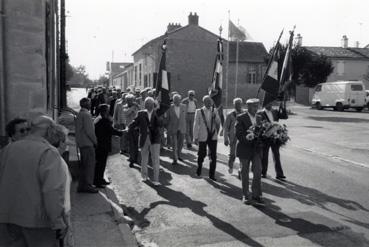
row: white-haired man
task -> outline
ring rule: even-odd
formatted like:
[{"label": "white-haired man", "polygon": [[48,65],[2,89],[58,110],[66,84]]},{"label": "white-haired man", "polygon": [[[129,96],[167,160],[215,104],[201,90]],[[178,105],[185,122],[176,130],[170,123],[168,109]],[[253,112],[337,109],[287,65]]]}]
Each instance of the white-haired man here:
[{"label": "white-haired man", "polygon": [[168,123],[167,128],[167,132],[172,142],[173,150],[173,165],[177,164],[178,160],[182,161],[181,155],[182,147],[183,149],[184,136],[186,132],[186,106],[183,104],[181,104],[181,97],[178,93],[173,96],[173,103],[169,109],[167,113],[167,119]]},{"label": "white-haired man", "polygon": [[216,164],[217,152],[216,154],[217,146],[217,138],[220,126],[220,120],[217,109],[212,108],[213,102],[209,95],[205,95],[203,99],[204,106],[201,108],[196,110],[195,117],[194,127],[193,131],[195,144],[199,145],[198,154],[198,158],[197,162],[198,164],[197,175],[201,177],[202,165],[207,153],[207,148],[208,146],[210,161],[209,178],[216,181],[215,174],[216,168]]},{"label": "white-haired man", "polygon": [[138,128],[139,134],[139,146],[141,150],[141,173],[143,181],[147,181],[148,177],[148,162],[149,154],[151,154],[151,157],[154,173],[153,185],[160,185],[159,180],[160,156],[160,145],[161,141],[160,128],[162,125],[162,121],[160,118],[160,113],[156,112],[159,111],[154,109],[155,105],[155,100],[151,97],[147,97],[144,102],[145,109],[138,112],[136,117],[129,126],[130,129]]},{"label": "white-haired man", "polygon": [[195,91],[193,90],[189,90],[188,93],[188,97],[184,98],[182,101],[182,103],[186,105],[186,110],[187,114],[186,119],[186,138],[187,148],[191,148],[192,147],[193,135],[193,128],[195,116],[196,109],[198,108],[197,98],[196,100],[195,95]]},{"label": "white-haired man", "polygon": [[230,148],[228,165],[229,169],[228,171],[230,174],[233,173],[233,167],[235,159],[235,154],[237,139],[235,133],[235,127],[236,119],[237,115],[243,113],[242,105],[243,103],[241,98],[235,98],[233,101],[234,110],[233,110],[227,114],[225,122],[223,129],[224,129],[224,144]]}]

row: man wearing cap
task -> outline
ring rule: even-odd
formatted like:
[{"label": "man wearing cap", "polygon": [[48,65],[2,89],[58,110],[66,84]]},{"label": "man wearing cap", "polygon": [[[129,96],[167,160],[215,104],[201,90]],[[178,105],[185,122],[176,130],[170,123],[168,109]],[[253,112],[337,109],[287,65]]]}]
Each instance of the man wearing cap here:
[{"label": "man wearing cap", "polygon": [[229,157],[228,165],[229,169],[228,171],[231,175],[233,172],[233,166],[235,159],[236,147],[237,139],[235,133],[235,127],[236,119],[237,115],[243,113],[242,104],[243,103],[241,98],[235,98],[233,101],[234,109],[235,110],[233,110],[227,114],[225,122],[223,129],[224,129],[224,142],[225,146],[229,146],[230,150]]},{"label": "man wearing cap", "polygon": [[197,163],[198,163],[197,175],[201,177],[202,165],[207,153],[207,148],[208,146],[210,161],[209,178],[216,181],[215,174],[216,167],[217,149],[217,139],[218,133],[220,126],[220,120],[217,109],[212,108],[213,102],[209,95],[205,95],[203,99],[204,106],[201,108],[196,110],[195,115],[195,120],[193,130],[194,140],[195,144],[199,146]]},{"label": "man wearing cap", "polygon": [[[261,189],[261,168],[262,149],[255,140],[249,140],[245,137],[248,135],[248,131],[251,126],[255,126],[261,121],[257,121],[259,117],[256,115],[259,105],[259,99],[248,99],[246,103],[247,105],[247,111],[237,116],[236,119],[235,129],[237,138],[236,155],[240,160],[241,164],[241,175],[243,196],[242,199],[243,203],[250,204],[254,202],[260,204],[264,203],[261,197],[262,194]],[[252,192],[250,195],[249,186],[249,175],[250,163],[252,163],[252,167],[253,177],[251,188]]]},{"label": "man wearing cap", "polygon": [[0,154],[0,224],[10,236],[2,236],[0,245],[5,246],[26,246],[49,247],[58,246],[59,238],[64,238],[68,228],[68,219],[66,213],[71,205],[67,203],[68,191],[68,169],[57,149],[54,147],[45,139],[52,128],[55,124],[53,120],[46,116],[42,115],[34,118],[31,122],[31,127],[30,134],[21,140],[12,143],[6,146]]},{"label": "man wearing cap", "polygon": [[79,169],[79,177],[78,192],[83,193],[98,193],[97,189],[93,187],[93,183],[95,166],[96,159],[95,158],[95,151],[94,147],[98,146],[97,145],[97,141],[93,121],[89,110],[91,106],[90,100],[87,98],[81,98],[80,103],[81,109],[77,116],[76,121],[75,135],[76,137],[76,143],[80,151],[81,157],[81,161]]},{"label": "man wearing cap", "polygon": [[[263,146],[262,168],[262,177],[265,178],[267,177],[268,161],[269,151],[271,148],[273,156],[275,165],[276,179],[283,180],[287,179],[285,178],[280,159],[279,146],[274,143],[265,143],[264,148]],[[281,119],[286,119],[280,117],[279,111],[272,108],[272,102],[263,107],[265,108],[258,113],[262,116],[262,120],[270,123],[277,122]]]},{"label": "man wearing cap", "polygon": [[186,137],[187,148],[191,148],[192,147],[193,133],[193,128],[195,116],[196,109],[198,108],[197,100],[195,97],[195,91],[193,90],[189,90],[188,93],[188,97],[187,97],[182,100],[182,104],[186,104],[186,113],[187,111],[186,118],[186,133],[185,137]]}]

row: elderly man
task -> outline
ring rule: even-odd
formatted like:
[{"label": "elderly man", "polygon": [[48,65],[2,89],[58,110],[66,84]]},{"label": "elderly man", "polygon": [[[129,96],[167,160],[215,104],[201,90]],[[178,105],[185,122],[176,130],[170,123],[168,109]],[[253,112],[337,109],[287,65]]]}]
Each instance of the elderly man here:
[{"label": "elderly man", "polygon": [[205,95],[203,99],[204,106],[201,108],[196,110],[195,115],[195,120],[193,129],[194,139],[195,144],[199,145],[198,154],[198,158],[197,162],[198,164],[197,175],[201,177],[202,165],[207,153],[207,148],[208,146],[210,161],[209,178],[216,181],[215,174],[216,167],[217,149],[217,139],[218,133],[220,126],[220,120],[217,109],[212,108],[213,102],[209,95]]},{"label": "elderly man", "polygon": [[[237,140],[238,140],[236,148],[236,156],[240,159],[241,165],[241,171],[242,187],[243,195],[242,199],[243,203],[251,204],[255,201],[258,205],[263,203],[261,196],[262,195],[261,188],[261,169],[262,148],[259,144],[258,139],[247,139],[248,131],[251,126],[257,126],[258,123],[257,118],[257,112],[259,105],[259,99],[248,99],[246,103],[247,105],[247,111],[237,116],[236,121],[235,128]],[[252,163],[253,180],[252,181],[252,195],[250,194],[249,189],[249,175],[250,163]]]},{"label": "elderly man", "polygon": [[233,167],[235,159],[235,154],[237,139],[235,133],[235,127],[236,119],[237,115],[243,113],[242,104],[243,103],[241,98],[235,98],[233,101],[234,109],[235,110],[233,110],[227,114],[224,126],[224,142],[225,146],[229,145],[230,149],[228,165],[229,168],[228,171],[231,175],[233,172]]},{"label": "elderly man", "polygon": [[181,153],[183,146],[184,139],[184,135],[186,132],[186,106],[183,104],[181,104],[181,97],[178,93],[173,96],[173,103],[169,109],[167,113],[167,117],[168,123],[167,128],[167,132],[172,142],[173,150],[173,165],[177,165],[178,160],[182,161]]},{"label": "elderly man", "polygon": [[186,138],[187,148],[191,148],[192,147],[193,133],[193,128],[195,116],[195,112],[198,107],[197,100],[195,97],[195,91],[193,90],[189,90],[188,93],[188,97],[187,97],[184,99],[183,99],[182,103],[186,105],[186,113],[187,111],[186,120]]},{"label": "elderly man", "polygon": [[6,131],[8,136],[12,142],[22,139],[26,136],[27,136],[30,129],[28,125],[28,121],[26,119],[20,118],[16,118],[12,120],[6,125]]},{"label": "elderly man", "polygon": [[95,155],[95,151],[94,147],[96,147],[97,143],[93,121],[89,110],[91,106],[90,100],[87,98],[81,98],[80,103],[81,109],[77,116],[76,121],[75,133],[76,137],[76,143],[80,151],[81,156],[81,160],[79,172],[79,179],[78,192],[83,193],[98,193],[98,190],[92,186],[94,177],[95,163],[96,162]]},{"label": "elderly man", "polygon": [[136,118],[132,122],[129,126],[130,129],[138,128],[139,132],[139,146],[141,150],[141,173],[143,181],[147,181],[148,177],[148,162],[149,154],[151,154],[152,165],[154,172],[154,176],[153,183],[155,186],[160,185],[159,180],[160,154],[160,145],[161,139],[160,132],[160,128],[162,124],[159,116],[161,115],[159,111],[154,109],[155,105],[155,100],[151,97],[147,97],[144,102],[145,110],[139,111]]},{"label": "elderly man", "polygon": [[53,120],[46,116],[37,116],[31,123],[31,128],[30,135],[21,140],[11,143],[3,149],[0,155],[0,224],[8,230],[9,238],[2,237],[2,241],[8,241],[4,246],[26,246],[49,247],[58,246],[59,238],[63,238],[68,228],[68,220],[66,214],[71,205],[67,203],[68,189],[68,169],[56,148],[54,147],[45,139],[50,131],[54,124]]}]

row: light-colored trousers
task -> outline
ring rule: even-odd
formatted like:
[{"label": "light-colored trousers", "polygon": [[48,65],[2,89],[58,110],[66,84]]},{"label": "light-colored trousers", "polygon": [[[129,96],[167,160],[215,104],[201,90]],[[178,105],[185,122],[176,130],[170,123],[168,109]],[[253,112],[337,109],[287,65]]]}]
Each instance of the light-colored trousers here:
[{"label": "light-colored trousers", "polygon": [[261,188],[261,175],[262,167],[261,162],[262,154],[261,152],[257,152],[253,155],[252,159],[240,159],[241,165],[241,171],[242,187],[243,195],[247,198],[252,199],[250,198],[249,185],[249,173],[250,163],[252,163],[251,167],[253,174],[252,186],[251,187],[252,193],[252,197],[256,198],[261,196],[262,195]]},{"label": "light-colored trousers", "polygon": [[141,174],[143,178],[147,178],[148,176],[148,163],[149,155],[151,152],[151,157],[154,176],[153,182],[159,182],[159,178],[160,160],[160,143],[156,144],[152,144],[150,140],[149,136],[147,136],[144,146],[141,149]]},{"label": "light-colored trousers", "polygon": [[184,138],[184,134],[183,134],[178,130],[175,134],[170,136],[172,142],[173,152],[173,157],[172,157],[174,161],[176,161],[180,158],[182,149],[183,148]]}]

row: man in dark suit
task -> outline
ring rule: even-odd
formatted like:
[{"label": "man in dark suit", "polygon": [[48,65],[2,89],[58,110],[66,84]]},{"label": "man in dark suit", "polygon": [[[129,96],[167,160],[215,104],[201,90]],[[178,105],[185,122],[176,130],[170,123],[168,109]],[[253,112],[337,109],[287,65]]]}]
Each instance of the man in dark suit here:
[{"label": "man in dark suit", "polygon": [[[281,165],[279,149],[279,145],[269,142],[264,145],[263,149],[262,166],[262,177],[265,178],[267,177],[268,162],[269,150],[270,148],[272,151],[273,156],[275,165],[276,179],[282,180],[286,179]],[[283,118],[281,118],[278,110],[272,108],[272,103],[267,104],[269,105],[264,106],[266,107],[261,111],[259,113],[262,117],[262,121],[267,121],[271,123],[276,122]]]},{"label": "man in dark suit", "polygon": [[[254,202],[259,204],[263,204],[261,188],[261,169],[262,148],[259,143],[256,139],[250,140],[247,138],[249,127],[258,125],[257,116],[257,112],[259,105],[259,99],[250,99],[246,102],[248,110],[247,111],[237,116],[236,119],[235,129],[237,138],[236,155],[240,160],[241,164],[241,174],[243,195],[242,199],[243,203],[250,204]],[[249,188],[249,175],[250,163],[252,163],[252,167],[253,177],[251,191],[252,189],[252,195],[250,195]]]},{"label": "man in dark suit", "polygon": [[95,150],[96,162],[94,180],[94,185],[99,188],[104,188],[108,184],[111,182],[107,182],[104,178],[104,174],[108,155],[111,150],[111,140],[113,135],[121,136],[124,131],[113,128],[112,123],[109,117],[109,108],[110,108],[108,104],[101,104],[99,107],[100,116],[96,118],[94,122],[95,128],[95,134],[97,138],[97,145]]},{"label": "man in dark suit", "polygon": [[152,162],[154,173],[153,185],[160,185],[159,180],[160,154],[160,146],[161,140],[160,127],[162,126],[162,122],[160,108],[156,110],[154,109],[155,105],[155,100],[151,97],[147,97],[144,102],[145,109],[138,112],[136,117],[129,126],[130,130],[137,127],[139,131],[139,146],[141,150],[141,173],[143,181],[147,181],[148,177],[148,167],[147,169],[149,154],[151,155]]}]

